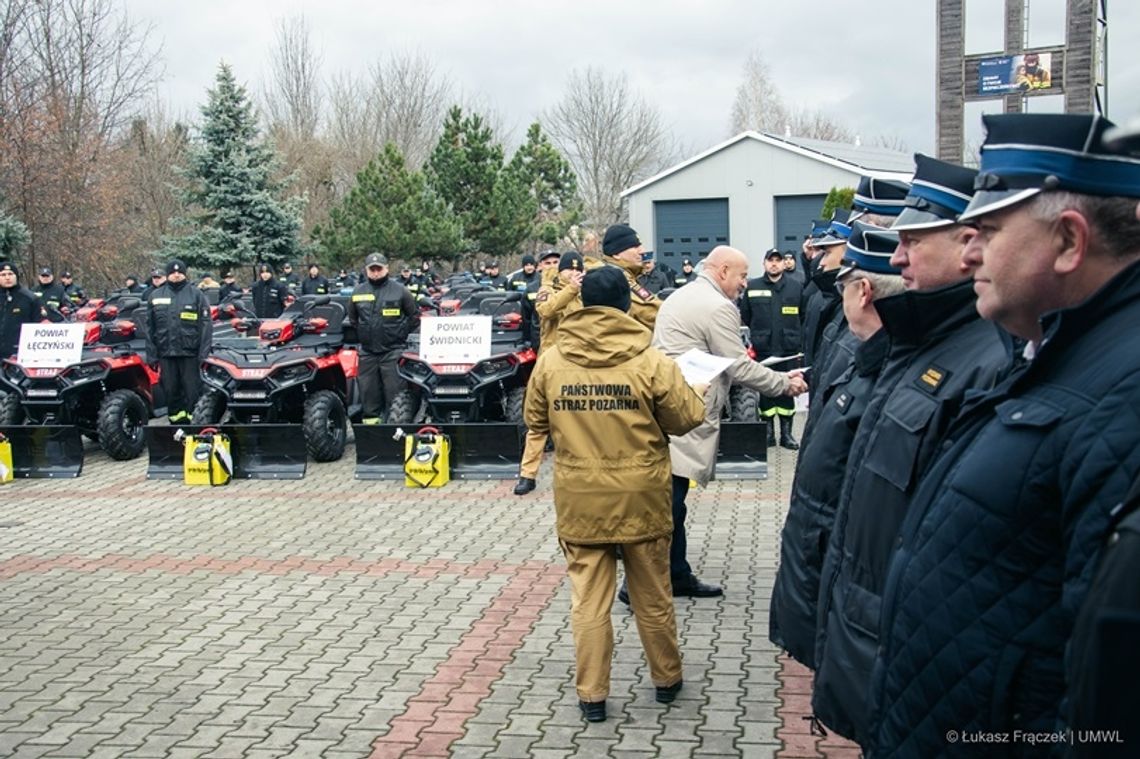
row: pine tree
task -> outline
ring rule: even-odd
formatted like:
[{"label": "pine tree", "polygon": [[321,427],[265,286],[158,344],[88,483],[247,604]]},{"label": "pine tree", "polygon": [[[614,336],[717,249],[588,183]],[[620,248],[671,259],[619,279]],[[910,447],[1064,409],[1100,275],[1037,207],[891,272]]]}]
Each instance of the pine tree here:
[{"label": "pine tree", "polygon": [[487,252],[486,245],[499,239],[502,233],[490,230],[493,224],[491,204],[496,183],[503,166],[504,156],[502,146],[495,142],[493,132],[478,114],[464,115],[461,107],[455,106],[449,112],[445,120],[442,134],[428,161],[427,174],[429,183],[451,207],[461,221],[467,250]]},{"label": "pine tree", "polygon": [[296,258],[300,250],[298,235],[304,198],[293,197],[283,202],[277,199],[284,188],[273,179],[277,160],[272,146],[260,138],[253,107],[244,87],[238,85],[229,66],[222,63],[202,111],[203,121],[199,137],[190,151],[189,164],[185,171],[189,184],[185,200],[191,209],[190,216],[180,219],[178,225],[189,230],[186,236],[168,240],[168,252],[179,256],[192,266],[223,268],[260,262],[279,264]]},{"label": "pine tree", "polygon": [[357,174],[355,184],[339,204],[331,209],[328,224],[316,227],[313,234],[322,248],[322,259],[330,268],[357,267],[368,252],[378,251],[392,258],[415,260],[454,261],[461,253],[462,225],[445,201],[427,184],[423,172],[409,172],[400,153],[393,143],[388,143],[382,153]]},{"label": "pine tree", "polygon": [[539,123],[535,122],[528,129],[526,142],[518,149],[508,165],[508,169],[518,174],[529,189],[537,207],[532,235],[540,242],[550,245],[556,244],[581,217],[581,205],[577,197],[577,179],[571,165],[553,145],[542,131]]},{"label": "pine tree", "polygon": [[14,261],[17,253],[31,240],[27,227],[17,219],[0,210],[0,261]]}]

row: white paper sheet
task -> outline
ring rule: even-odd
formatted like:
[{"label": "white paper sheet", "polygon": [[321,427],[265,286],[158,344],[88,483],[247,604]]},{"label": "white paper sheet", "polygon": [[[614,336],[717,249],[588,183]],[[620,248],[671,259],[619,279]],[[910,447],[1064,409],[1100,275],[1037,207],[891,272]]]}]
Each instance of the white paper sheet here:
[{"label": "white paper sheet", "polygon": [[709,383],[734,363],[736,359],[716,356],[693,348],[675,359],[687,382],[691,385]]},{"label": "white paper sheet", "polygon": [[762,365],[768,367],[785,362],[789,362],[803,357],[804,353],[799,353],[787,356],[775,356],[764,359],[758,362]]}]

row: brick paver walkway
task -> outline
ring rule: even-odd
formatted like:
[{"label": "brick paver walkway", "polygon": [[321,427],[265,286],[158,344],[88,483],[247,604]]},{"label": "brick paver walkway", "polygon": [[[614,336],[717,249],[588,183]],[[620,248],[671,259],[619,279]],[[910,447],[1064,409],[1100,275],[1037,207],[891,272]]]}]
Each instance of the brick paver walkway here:
[{"label": "brick paver walkway", "polygon": [[607,723],[586,725],[575,706],[568,589],[554,533],[548,462],[536,493],[521,499],[510,494],[513,482],[453,482],[440,491],[410,491],[395,483],[352,480],[352,446],[342,462],[311,466],[302,482],[244,481],[213,490],[144,479],[145,461],[115,462],[91,447],[82,477],[66,481],[17,481],[0,489],[0,757],[392,757],[397,756],[522,757],[855,756],[849,743],[812,737],[802,716],[810,680],[767,642],[768,604],[794,458],[775,448],[768,482],[719,482],[690,496],[690,559],[703,579],[726,585],[724,599],[677,601],[686,685],[675,705],[657,705],[631,615],[615,601],[616,651]]}]

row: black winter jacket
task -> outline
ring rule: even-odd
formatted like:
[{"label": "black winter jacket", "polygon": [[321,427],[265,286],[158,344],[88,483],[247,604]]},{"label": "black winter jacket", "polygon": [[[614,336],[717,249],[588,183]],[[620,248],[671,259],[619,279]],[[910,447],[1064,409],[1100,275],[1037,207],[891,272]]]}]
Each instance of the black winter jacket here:
[{"label": "black winter jacket", "polygon": [[147,301],[146,328],[147,360],[153,362],[160,358],[193,357],[204,359],[209,351],[212,335],[211,311],[206,297],[198,288],[184,282],[177,286],[167,283],[153,290]]},{"label": "black winter jacket", "polygon": [[21,328],[23,324],[40,322],[41,318],[39,301],[31,291],[17,284],[13,288],[0,289],[0,359],[16,355],[18,351]]},{"label": "black winter jacket", "polygon": [[915,483],[936,451],[944,431],[960,409],[966,392],[990,390],[1011,364],[1007,340],[996,326],[979,318],[972,281],[924,292],[909,291],[874,302],[892,344],[850,449],[847,467],[821,581],[813,710],[823,723],[846,737],[863,741],[867,716],[867,692],[878,640],[879,608],[888,562]]},{"label": "black winter jacket", "polygon": [[38,298],[41,306],[46,309],[51,309],[70,308],[72,304],[67,295],[64,287],[57,281],[53,280],[50,284],[45,286],[38,284],[32,289],[32,293]]},{"label": "black winter jacket", "polygon": [[362,351],[372,354],[384,355],[401,351],[405,346],[408,335],[419,327],[419,312],[413,297],[406,288],[387,276],[378,285],[367,279],[353,289],[348,311],[349,320],[356,328]]},{"label": "black winter jacket", "polygon": [[816,364],[818,350],[821,344],[824,330],[838,311],[842,312],[842,300],[835,288],[838,268],[827,272],[816,272],[811,281],[803,290],[803,348],[805,365],[809,367],[809,385],[814,385],[813,381],[819,368]]},{"label": "black winter jacket", "polygon": [[307,276],[302,280],[300,289],[302,295],[323,295],[329,293],[329,284],[327,278],[322,275],[315,277]]},{"label": "black winter jacket", "polygon": [[1087,594],[1114,507],[1121,503],[1140,470],[1140,291],[1139,262],[1122,272],[1081,305],[1046,315],[1042,320],[1044,338],[1031,362],[984,397],[974,400],[947,433],[944,449],[920,485],[909,508],[884,591],[882,652],[871,684],[870,756],[1041,755],[1041,745],[957,746],[946,744],[945,731],[1051,731],[1064,729],[1065,654],[1076,616]]},{"label": "black winter jacket", "polygon": [[258,278],[251,287],[251,296],[254,313],[259,319],[273,319],[279,317],[285,308],[285,300],[289,290],[274,278],[267,280],[262,280]]},{"label": "black winter jacket", "polygon": [[772,595],[770,615],[770,639],[807,667],[814,669],[817,615],[820,578],[852,441],[889,348],[889,337],[883,329],[866,341],[859,343],[843,372],[828,386],[812,392],[819,397],[819,410],[815,435],[801,445],[788,513],[781,535],[781,559]]},{"label": "black winter jacket", "polygon": [[749,281],[741,303],[742,322],[749,328],[752,345],[759,359],[775,356],[786,356],[800,352],[803,344],[802,320],[802,286],[784,275],[774,282],[766,275]]}]

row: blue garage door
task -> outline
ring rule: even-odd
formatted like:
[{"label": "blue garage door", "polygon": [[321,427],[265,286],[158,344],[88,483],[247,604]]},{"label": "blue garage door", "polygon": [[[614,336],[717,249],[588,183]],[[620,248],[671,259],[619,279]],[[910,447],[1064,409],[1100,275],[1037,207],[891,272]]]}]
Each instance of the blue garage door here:
[{"label": "blue garage door", "polygon": [[694,262],[706,256],[715,246],[729,243],[729,233],[728,198],[713,199],[665,201],[654,201],[656,238],[654,250],[658,261],[670,267],[675,271],[680,271],[682,259],[689,258]]},{"label": "blue garage door", "polygon": [[817,195],[803,195],[779,196],[775,197],[776,237],[775,246],[782,251],[790,250],[799,251],[805,236],[810,232],[812,219],[818,218],[826,199],[825,193]]}]

